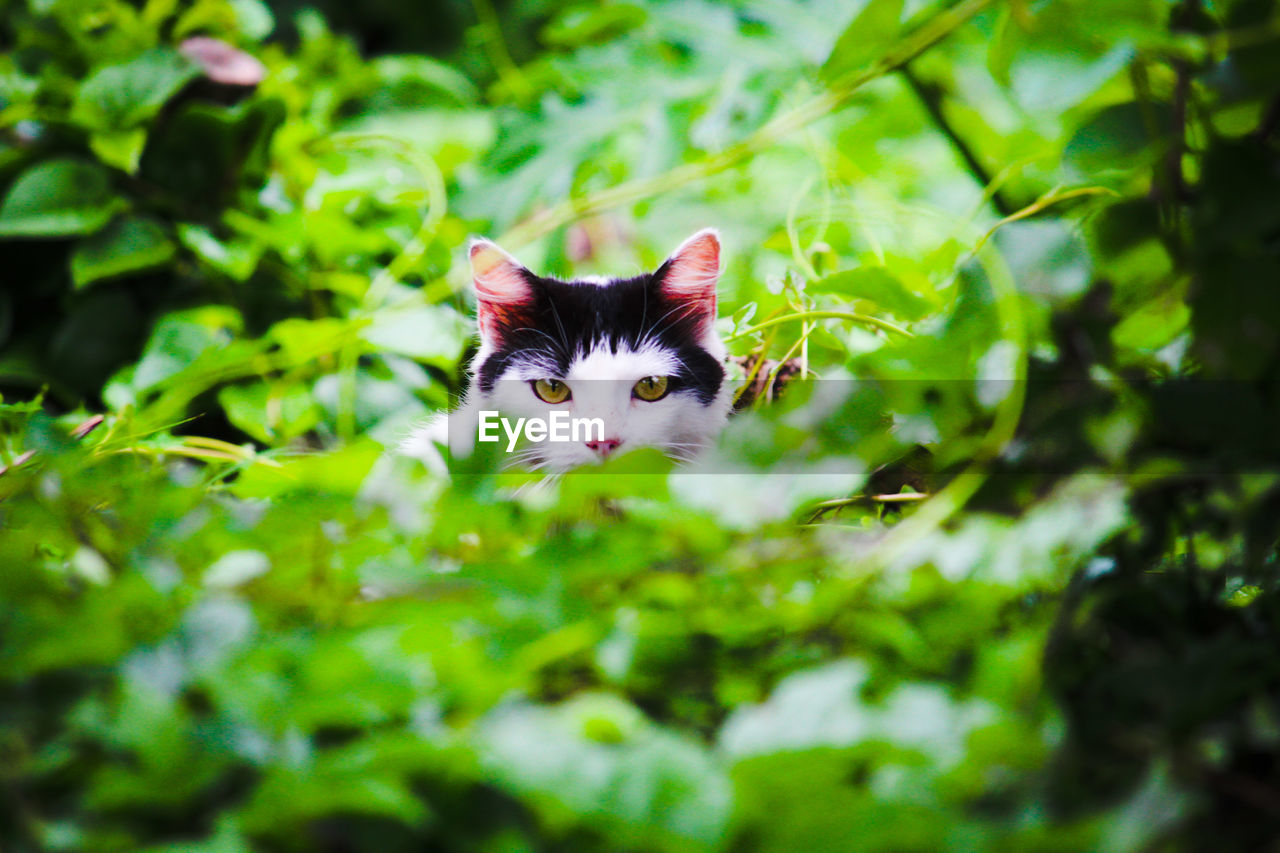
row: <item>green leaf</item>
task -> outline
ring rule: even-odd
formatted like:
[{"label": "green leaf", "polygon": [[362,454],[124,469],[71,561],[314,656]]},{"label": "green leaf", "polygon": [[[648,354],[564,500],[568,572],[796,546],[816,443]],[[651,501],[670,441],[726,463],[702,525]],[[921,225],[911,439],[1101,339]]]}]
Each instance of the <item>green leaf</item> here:
[{"label": "green leaf", "polygon": [[212,267],[238,281],[246,281],[255,270],[262,254],[261,247],[245,239],[221,240],[204,226],[185,223],[178,223],[177,228],[178,237],[183,245]]},{"label": "green leaf", "polygon": [[[917,795],[915,802],[855,781],[893,754],[890,750],[817,748],[800,751],[764,753],[735,763],[732,770],[737,798],[737,817],[744,835],[752,839],[754,849],[764,851],[805,851],[809,853],[842,853],[850,849],[846,840],[857,838],[857,850],[873,851],[940,850],[948,847],[949,815],[930,797]],[[889,772],[902,769],[900,764]]]},{"label": "green leaf", "polygon": [[1124,318],[1112,331],[1112,341],[1119,347],[1143,350],[1153,350],[1162,347],[1183,331],[1190,321],[1191,313],[1186,304],[1175,294],[1165,294],[1142,306]]},{"label": "green leaf", "polygon": [[426,106],[441,101],[440,94],[448,95],[443,103],[474,104],[479,95],[470,79],[445,63],[423,56],[396,55],[380,57],[370,62],[370,68],[375,73],[380,85],[374,96],[379,108],[377,112],[396,112],[421,110]]},{"label": "green leaf", "polygon": [[651,724],[633,706],[611,695],[584,693],[553,709],[518,703],[500,707],[481,722],[479,740],[482,760],[503,788],[555,801],[581,818],[604,825],[621,848],[654,849],[653,839],[671,839],[708,845],[720,837],[728,819],[732,793],[726,774],[697,741]]},{"label": "green leaf", "polygon": [[194,363],[202,354],[225,349],[242,326],[242,321],[236,309],[225,306],[207,306],[169,314],[157,323],[134,372],[131,383],[135,389],[143,390],[155,387]]},{"label": "green leaf", "polygon": [[1053,47],[1042,40],[1026,43],[1027,35],[1016,25],[1010,25],[992,41],[989,68],[994,77],[1008,87],[1016,100],[1025,109],[1052,115],[1079,104],[1098,91],[1123,70],[1133,57],[1132,46],[1118,43],[1103,55],[1095,57],[1083,52]]},{"label": "green leaf", "polygon": [[208,567],[203,576],[203,582],[207,587],[226,588],[236,587],[264,574],[270,569],[270,562],[267,556],[260,551],[250,550],[236,550],[224,554]]},{"label": "green leaf", "polygon": [[1164,104],[1140,104],[1135,101],[1107,106],[1094,114],[1077,129],[1063,151],[1065,159],[1086,174],[1107,171],[1136,169],[1155,161],[1165,129],[1171,126],[1171,108]]},{"label": "green leaf", "polygon": [[107,66],[96,71],[79,88],[71,113],[72,119],[92,129],[121,130],[136,127],[154,116],[165,103],[189,81],[199,74],[198,66],[171,48],[159,47],[147,51],[124,63]]},{"label": "green leaf", "polygon": [[136,172],[146,141],[146,130],[140,129],[99,131],[91,134],[89,143],[92,150],[104,163],[131,174]]},{"label": "green leaf", "polygon": [[229,0],[229,4],[235,14],[239,30],[247,36],[254,39],[265,39],[275,29],[275,22],[273,14],[269,6],[261,0]]},{"label": "green leaf", "polygon": [[825,746],[848,746],[875,739],[930,755],[944,765],[958,760],[964,754],[964,740],[969,732],[991,721],[994,709],[982,700],[956,701],[936,685],[908,683],[900,685],[879,704],[865,703],[859,694],[871,673],[864,661],[846,658],[792,674],[782,680],[763,704],[739,706],[723,725],[719,738],[722,751],[736,757]]},{"label": "green leaf", "polygon": [[175,246],[159,223],[149,218],[127,216],[118,219],[106,228],[80,243],[71,258],[71,269],[74,286],[78,290],[101,279],[161,266],[175,255]]},{"label": "green leaf", "polygon": [[125,206],[125,202],[113,194],[108,172],[99,165],[72,159],[58,159],[43,162],[31,167],[16,180],[0,205],[0,237],[56,237],[91,233],[98,230]]},{"label": "green leaf", "polygon": [[259,382],[249,385],[236,385],[224,387],[219,393],[218,399],[228,418],[234,425],[252,437],[267,444],[277,443],[291,439],[314,427],[320,418],[320,411],[305,385],[282,383],[275,387]]},{"label": "green leaf", "polygon": [[375,346],[421,360],[455,360],[459,357],[467,335],[466,325],[457,313],[444,307],[428,306],[404,309],[392,306],[377,313],[372,324],[362,331],[361,338]]},{"label": "green leaf", "polygon": [[870,0],[843,32],[820,71],[822,79],[829,82],[844,75],[862,68],[880,56],[891,40],[899,32],[904,0]]},{"label": "green leaf", "polygon": [[832,292],[848,298],[868,300],[877,306],[907,320],[916,320],[924,316],[934,307],[930,300],[911,290],[896,276],[884,267],[866,266],[856,269],[834,273],[810,285],[808,291],[813,292]]},{"label": "green leaf", "polygon": [[592,44],[600,44],[644,24],[648,17],[645,9],[638,5],[622,3],[593,7],[579,6],[570,9],[542,30],[542,38],[547,44],[564,48],[571,48]]},{"label": "green leaf", "polygon": [[254,465],[242,472],[231,489],[240,498],[268,498],[292,491],[306,491],[344,496],[349,498],[358,492],[366,477],[383,453],[382,448],[371,440],[363,438],[337,451],[285,459],[280,467]]}]

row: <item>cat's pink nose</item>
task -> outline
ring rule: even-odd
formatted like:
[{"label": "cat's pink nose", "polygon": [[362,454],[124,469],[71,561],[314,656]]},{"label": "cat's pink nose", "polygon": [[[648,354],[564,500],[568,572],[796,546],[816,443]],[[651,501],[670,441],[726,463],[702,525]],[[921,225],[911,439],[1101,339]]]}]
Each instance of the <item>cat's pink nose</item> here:
[{"label": "cat's pink nose", "polygon": [[617,438],[605,438],[607,439],[586,441],[585,443],[587,447],[596,452],[603,458],[607,458],[623,441]]}]

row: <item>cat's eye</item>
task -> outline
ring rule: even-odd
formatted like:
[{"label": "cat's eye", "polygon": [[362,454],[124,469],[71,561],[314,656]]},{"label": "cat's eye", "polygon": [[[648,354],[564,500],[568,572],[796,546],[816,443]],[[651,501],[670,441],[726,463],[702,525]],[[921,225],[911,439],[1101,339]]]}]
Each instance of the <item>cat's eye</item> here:
[{"label": "cat's eye", "polygon": [[555,379],[540,379],[532,383],[534,393],[543,401],[552,404],[564,402],[570,398],[570,389],[565,383]]},{"label": "cat's eye", "polygon": [[656,401],[667,395],[669,383],[668,377],[656,376],[641,378],[632,388],[633,397],[650,402]]}]

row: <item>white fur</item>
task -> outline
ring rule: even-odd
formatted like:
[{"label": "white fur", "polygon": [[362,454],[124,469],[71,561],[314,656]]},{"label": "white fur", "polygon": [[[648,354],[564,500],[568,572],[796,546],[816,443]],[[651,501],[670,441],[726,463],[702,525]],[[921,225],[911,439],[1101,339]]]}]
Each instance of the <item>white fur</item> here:
[{"label": "white fur", "polygon": [[[672,376],[680,366],[671,351],[647,341],[633,350],[621,345],[615,353],[607,344],[576,355],[565,376],[557,376],[554,364],[541,365],[524,360],[509,368],[485,395],[473,388],[459,408],[447,415],[439,415],[413,432],[400,447],[401,453],[421,459],[437,471],[445,464],[437,445],[446,445],[454,458],[468,457],[475,449],[479,411],[496,409],[506,418],[548,418],[553,410],[567,411],[573,418],[600,418],[606,425],[605,438],[621,440],[617,453],[645,446],[658,447],[677,459],[688,459],[719,435],[732,405],[732,391],[727,380],[709,405],[702,405],[690,391],[673,391],[658,402],[633,399],[631,391],[635,383],[646,376]],[[719,244],[717,232],[708,228],[685,241],[672,256],[673,274],[667,285],[685,299],[703,297],[714,317]],[[583,442],[544,442],[519,448],[512,461],[555,473],[602,460],[599,454]],[[475,241],[469,254],[483,269],[475,269],[480,300],[490,298],[489,290],[510,291],[523,282],[509,270],[518,263],[489,241]],[[550,377],[566,382],[572,398],[560,404],[548,404],[537,397],[529,383]],[[726,362],[726,349],[709,320],[704,326],[700,345],[718,361]],[[472,376],[495,350],[481,321],[481,346],[470,366]],[[595,286],[607,285],[608,279],[590,278],[580,280]]]}]

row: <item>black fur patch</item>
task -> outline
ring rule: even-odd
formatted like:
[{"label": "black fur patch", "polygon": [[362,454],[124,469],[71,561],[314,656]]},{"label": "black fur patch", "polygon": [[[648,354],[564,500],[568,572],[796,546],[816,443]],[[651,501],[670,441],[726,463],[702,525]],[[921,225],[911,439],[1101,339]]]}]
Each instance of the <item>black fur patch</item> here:
[{"label": "black fur patch", "polygon": [[478,367],[477,381],[483,394],[491,392],[496,381],[510,366],[518,364],[532,354],[557,366],[562,379],[574,358],[605,346],[615,352],[622,346],[635,350],[644,342],[653,342],[673,353],[681,368],[669,378],[672,392],[691,391],[702,405],[710,405],[719,391],[726,375],[721,364],[698,343],[699,320],[688,303],[675,302],[664,297],[660,291],[666,264],[655,273],[628,279],[617,279],[602,285],[569,282],[525,274],[534,298],[531,303],[503,312],[500,321],[499,347]]}]

